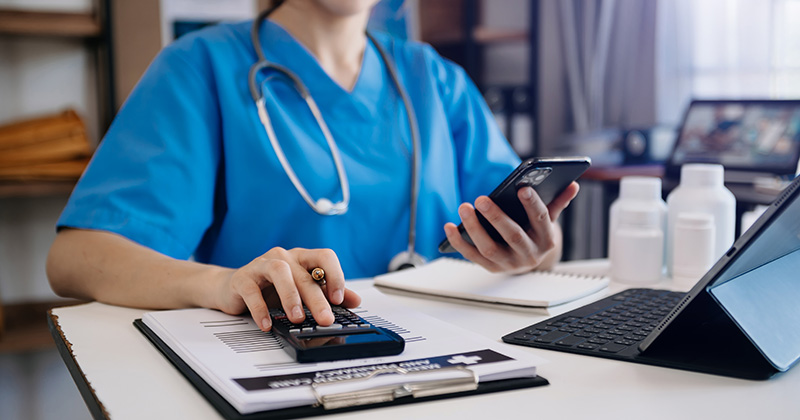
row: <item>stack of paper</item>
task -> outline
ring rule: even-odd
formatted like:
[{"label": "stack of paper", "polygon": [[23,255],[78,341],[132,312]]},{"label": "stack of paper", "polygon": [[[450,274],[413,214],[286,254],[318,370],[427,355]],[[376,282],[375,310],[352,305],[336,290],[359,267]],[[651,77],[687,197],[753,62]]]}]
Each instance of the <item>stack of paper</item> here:
[{"label": "stack of paper", "polygon": [[361,294],[365,304],[353,311],[374,325],[389,328],[403,337],[407,343],[404,352],[396,356],[310,364],[298,364],[282,348],[275,336],[259,330],[251,318],[244,316],[232,316],[208,309],[194,309],[151,312],[142,317],[143,323],[151,330],[195,372],[241,414],[293,407],[314,405],[318,401],[310,384],[315,384],[318,394],[356,393],[384,386],[407,384],[409,376],[400,374],[381,375],[367,380],[351,380],[355,378],[365,378],[375,371],[400,368],[413,372],[426,372],[418,377],[425,382],[464,377],[464,369],[442,369],[457,366],[466,367],[475,374],[480,382],[496,381],[513,378],[536,378],[536,366],[543,360],[517,349],[464,330],[406,308],[374,289]]}]

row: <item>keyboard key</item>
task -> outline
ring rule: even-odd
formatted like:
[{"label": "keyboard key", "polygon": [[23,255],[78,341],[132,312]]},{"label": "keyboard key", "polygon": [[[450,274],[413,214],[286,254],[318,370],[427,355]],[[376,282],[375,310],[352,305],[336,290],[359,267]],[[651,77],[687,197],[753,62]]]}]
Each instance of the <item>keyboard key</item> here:
[{"label": "keyboard key", "polygon": [[535,335],[525,334],[520,334],[514,337],[515,338],[519,340],[531,341],[532,340],[537,337]]},{"label": "keyboard key", "polygon": [[616,353],[622,350],[627,348],[629,346],[618,344],[610,343],[608,344],[602,345],[599,349],[599,351],[603,352],[612,353]]},{"label": "keyboard key", "polygon": [[[627,351],[635,350],[637,345],[649,335],[684,297],[684,293],[647,289],[630,289],[545,321],[532,325],[506,337],[519,344],[558,350],[580,349],[586,353],[599,354],[619,354],[628,355]],[[524,333],[524,339],[519,337]]]},{"label": "keyboard key", "polygon": [[567,337],[562,339],[555,342],[556,345],[567,347],[570,347],[585,341],[585,339],[580,337],[573,336],[569,336]]},{"label": "keyboard key", "polygon": [[541,336],[534,339],[535,342],[540,343],[551,343],[564,337],[568,336],[569,334],[564,332],[558,331],[553,331],[549,333]]}]

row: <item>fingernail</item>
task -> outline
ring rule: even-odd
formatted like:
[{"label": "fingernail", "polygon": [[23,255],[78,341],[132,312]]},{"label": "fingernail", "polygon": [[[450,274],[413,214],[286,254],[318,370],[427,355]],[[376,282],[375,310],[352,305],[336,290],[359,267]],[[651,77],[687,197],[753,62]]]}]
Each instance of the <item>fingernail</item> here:
[{"label": "fingernail", "polygon": [[332,297],[332,303],[337,304],[337,305],[342,303],[343,299],[343,294],[344,294],[343,290],[339,289],[338,289],[333,292]]},{"label": "fingernail", "polygon": [[263,331],[264,330],[269,330],[271,327],[271,320],[268,318],[264,318],[261,323]]},{"label": "fingernail", "polygon": [[325,317],[328,317],[332,318],[334,317],[332,311],[330,310],[332,309],[326,308],[322,310],[321,315]]},{"label": "fingernail", "polygon": [[521,189],[520,194],[521,198],[528,199],[532,198],[532,192],[533,192],[532,188],[528,187],[525,187]]},{"label": "fingernail", "polygon": [[489,210],[489,203],[485,200],[477,200],[475,204],[475,207],[480,211],[484,212]]},{"label": "fingernail", "polygon": [[295,319],[303,318],[304,316],[304,312],[301,308],[300,306],[294,306],[292,309],[292,314]]}]

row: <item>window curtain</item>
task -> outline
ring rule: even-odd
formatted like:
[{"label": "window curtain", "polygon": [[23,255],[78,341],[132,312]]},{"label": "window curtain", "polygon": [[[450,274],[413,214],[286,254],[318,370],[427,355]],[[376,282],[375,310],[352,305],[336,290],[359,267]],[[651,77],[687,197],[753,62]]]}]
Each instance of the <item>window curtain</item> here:
[{"label": "window curtain", "polygon": [[746,98],[763,99],[800,97],[800,0],[659,0],[657,16],[657,110],[659,122],[677,125],[690,99]]},{"label": "window curtain", "polygon": [[586,134],[609,128],[636,128],[652,126],[655,122],[655,29],[657,2],[630,0],[541,0],[540,27],[540,143],[544,154],[561,151],[565,137]]}]

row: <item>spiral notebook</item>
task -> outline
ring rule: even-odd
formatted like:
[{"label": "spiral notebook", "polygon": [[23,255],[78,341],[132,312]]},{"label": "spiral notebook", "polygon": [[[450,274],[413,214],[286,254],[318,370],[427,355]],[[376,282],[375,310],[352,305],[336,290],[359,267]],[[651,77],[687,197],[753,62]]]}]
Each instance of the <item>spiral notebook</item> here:
[{"label": "spiral notebook", "polygon": [[419,268],[409,269],[375,277],[376,286],[398,291],[443,298],[502,305],[520,308],[547,309],[568,303],[603,290],[609,283],[609,279],[605,277],[547,271],[535,271],[518,275],[498,274],[489,272],[479,265],[463,260],[445,257],[437,259]]}]

